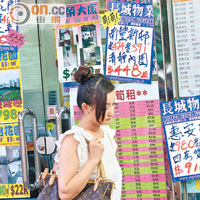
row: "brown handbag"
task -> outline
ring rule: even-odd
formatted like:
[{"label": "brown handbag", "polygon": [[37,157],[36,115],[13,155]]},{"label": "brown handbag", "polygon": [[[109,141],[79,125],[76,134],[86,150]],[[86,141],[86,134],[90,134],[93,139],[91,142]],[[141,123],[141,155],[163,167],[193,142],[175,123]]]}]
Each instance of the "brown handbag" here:
[{"label": "brown handbag", "polygon": [[[103,163],[100,161],[97,168],[97,174],[95,179],[93,180],[89,180],[87,184],[83,190],[75,197],[74,196],[73,200],[110,200],[112,191],[115,186],[114,187],[114,182],[106,178],[105,173],[104,166],[103,168]],[[49,170],[46,168],[42,174],[41,172],[40,179],[40,193],[37,199],[40,200],[60,200],[58,192],[58,183],[57,176],[53,170],[49,173]]]}]

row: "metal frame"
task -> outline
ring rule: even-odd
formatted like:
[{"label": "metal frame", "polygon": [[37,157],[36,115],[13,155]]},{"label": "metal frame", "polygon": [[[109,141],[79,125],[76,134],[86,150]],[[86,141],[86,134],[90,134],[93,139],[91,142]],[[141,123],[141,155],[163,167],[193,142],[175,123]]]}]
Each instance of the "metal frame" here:
[{"label": "metal frame", "polygon": [[70,114],[70,112],[68,108],[66,106],[62,106],[64,107],[61,107],[57,110],[56,115],[56,135],[57,141],[59,139],[61,132],[62,134],[61,127],[61,119],[62,113],[67,113],[69,118]]}]

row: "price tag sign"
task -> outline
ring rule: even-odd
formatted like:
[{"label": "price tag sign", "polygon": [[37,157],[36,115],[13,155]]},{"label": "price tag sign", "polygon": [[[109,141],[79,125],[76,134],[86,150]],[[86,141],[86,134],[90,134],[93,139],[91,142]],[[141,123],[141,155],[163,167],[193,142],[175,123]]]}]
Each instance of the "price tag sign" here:
[{"label": "price tag sign", "polygon": [[[79,68],[74,68],[74,69],[70,71],[70,69],[65,69],[63,72],[63,77],[67,82],[68,79],[72,79],[70,78],[74,76],[73,75],[77,70]],[[91,65],[89,68],[90,68],[92,73],[94,73],[95,70],[94,69]]]},{"label": "price tag sign", "polygon": [[0,198],[5,198],[20,197],[30,197],[30,193],[28,189],[25,188],[23,184],[1,184],[0,187]]},{"label": "price tag sign", "polygon": [[24,39],[25,35],[20,34],[18,31],[12,30],[10,29],[6,38],[7,38],[7,43],[11,45],[11,46],[18,47],[18,48],[22,47],[22,44],[23,46],[25,41]]},{"label": "price tag sign", "polygon": [[18,110],[17,108],[15,109],[10,108],[6,109],[0,110],[0,120],[3,121],[17,121],[18,115]]}]

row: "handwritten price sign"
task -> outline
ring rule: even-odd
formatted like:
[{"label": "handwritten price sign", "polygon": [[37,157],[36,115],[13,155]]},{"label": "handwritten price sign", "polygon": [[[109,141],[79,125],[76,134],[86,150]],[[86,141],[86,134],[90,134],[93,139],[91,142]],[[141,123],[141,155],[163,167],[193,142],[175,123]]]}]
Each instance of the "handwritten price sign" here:
[{"label": "handwritten price sign", "polygon": [[0,197],[4,198],[6,197],[10,198],[8,197],[30,197],[30,194],[29,190],[26,189],[23,184],[4,184],[0,185]]},{"label": "handwritten price sign", "polygon": [[[153,9],[152,5],[146,5],[134,3],[122,2],[111,2],[111,0],[108,4],[110,12],[107,15],[101,16],[101,23],[108,27],[107,31],[106,52],[106,65],[105,73],[109,78],[113,80],[133,82],[137,82],[151,84],[152,64],[152,58],[153,36]],[[114,19],[117,19],[115,11],[116,9],[120,15],[120,21]],[[113,17],[112,16],[113,20],[111,20],[111,13]]]},{"label": "handwritten price sign", "polygon": [[25,41],[24,39],[25,35],[20,34],[18,31],[12,30],[10,29],[8,34],[6,38],[7,39],[7,43],[11,45],[12,46],[17,47],[19,48],[23,46]]}]

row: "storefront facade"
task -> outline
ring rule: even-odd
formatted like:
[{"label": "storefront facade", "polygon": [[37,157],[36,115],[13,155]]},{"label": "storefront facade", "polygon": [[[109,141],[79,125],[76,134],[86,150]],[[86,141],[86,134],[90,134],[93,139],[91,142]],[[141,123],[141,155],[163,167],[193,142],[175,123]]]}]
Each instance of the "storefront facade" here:
[{"label": "storefront facade", "polygon": [[[0,68],[0,138],[1,145],[0,166],[1,173],[0,192],[0,198],[26,198],[35,199],[38,194],[38,186],[37,179],[41,171],[46,167],[51,168],[55,154],[55,141],[61,133],[67,130],[74,124],[78,124],[80,117],[80,112],[77,108],[76,101],[76,85],[72,79],[73,70],[81,65],[88,65],[94,73],[105,73],[116,85],[116,105],[114,119],[109,126],[117,130],[115,139],[118,145],[117,157],[123,170],[123,185],[122,200],[129,199],[145,200],[184,199],[192,200],[197,199],[200,192],[198,170],[187,174],[188,177],[195,176],[193,181],[185,179],[173,182],[177,176],[172,176],[172,163],[170,147],[172,143],[167,136],[167,128],[162,123],[162,119],[160,103],[183,98],[189,98],[199,95],[198,83],[200,75],[198,71],[199,54],[198,31],[199,33],[198,14],[199,2],[194,0],[182,1],[161,1],[157,0],[149,1],[118,1],[114,3],[101,0],[97,1],[63,0],[55,1],[51,0],[45,1],[45,5],[50,4],[64,6],[68,5],[70,12],[65,11],[68,18],[74,17],[72,8],[78,7],[80,16],[85,12],[89,15],[95,14],[91,21],[83,18],[86,22],[81,24],[80,18],[76,21],[79,25],[68,22],[68,25],[59,25],[59,19],[56,15],[49,18],[50,22],[45,22],[46,18],[41,16],[36,19],[37,23],[25,23],[21,25],[12,24],[10,28],[16,32],[21,34],[22,43],[14,46],[4,36],[10,33],[7,18],[3,20],[4,13],[11,13],[9,6],[19,3],[30,4],[29,1],[12,2],[4,0],[1,7],[2,15],[1,19]],[[138,6],[143,10],[148,9],[150,14],[145,13],[149,20],[126,25],[116,22],[107,30],[108,23],[102,21],[107,10],[117,8],[122,9],[124,16],[128,16],[129,8]],[[138,34],[144,31],[146,35],[141,37],[131,36],[125,34],[135,29]],[[114,25],[118,31],[119,40],[111,36]],[[44,1],[37,0],[30,3],[35,5],[44,4]],[[41,6],[35,6],[33,12],[40,13]],[[24,188],[23,179],[29,185],[29,189]],[[198,153],[191,159],[198,161]],[[128,42],[131,50],[134,54],[128,51]],[[139,64],[143,70],[137,71]],[[132,69],[127,67],[134,62]],[[90,5],[95,5],[98,12]],[[21,142],[24,136],[25,142]],[[191,161],[190,157],[185,159]],[[116,66],[120,64],[122,68]],[[23,137],[18,135],[23,133]]]}]

